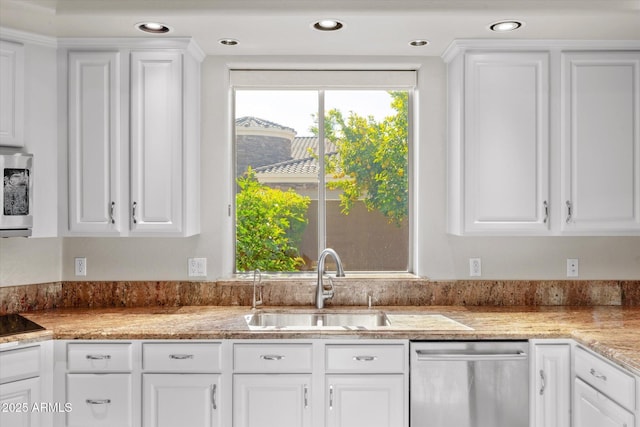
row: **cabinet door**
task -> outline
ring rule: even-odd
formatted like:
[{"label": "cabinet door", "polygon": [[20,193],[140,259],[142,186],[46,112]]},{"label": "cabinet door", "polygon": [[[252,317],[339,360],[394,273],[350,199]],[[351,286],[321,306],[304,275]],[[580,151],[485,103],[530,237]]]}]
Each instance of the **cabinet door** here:
[{"label": "cabinet door", "polygon": [[40,425],[38,411],[32,411],[33,405],[40,403],[40,377],[27,379],[4,384],[0,385],[0,425],[11,427],[35,427]]},{"label": "cabinet door", "polygon": [[535,390],[531,391],[535,401],[534,415],[535,419],[534,427],[570,427],[571,394],[570,348],[569,344],[537,344],[535,348],[534,380]]},{"label": "cabinet door", "polygon": [[407,425],[404,395],[406,385],[403,375],[327,375],[326,380],[326,425],[332,427],[347,427],[356,426],[379,427],[399,427]]},{"label": "cabinet door", "polygon": [[233,427],[302,427],[311,425],[311,388],[312,380],[311,375],[303,374],[235,374],[233,381]]},{"label": "cabinet door", "polygon": [[119,158],[120,148],[120,69],[118,52],[69,52],[69,59],[69,202],[69,230],[73,232],[99,234],[111,234],[120,232],[122,222],[117,213],[121,201],[119,192],[121,171]]},{"label": "cabinet door", "polygon": [[0,146],[5,146],[20,147],[24,146],[24,45],[1,40],[0,42]]},{"label": "cabinet door", "polygon": [[574,426],[585,427],[633,427],[635,422],[633,414],[627,411],[620,406],[576,377],[574,391]]},{"label": "cabinet door", "polygon": [[159,232],[182,232],[182,54],[177,52],[149,52],[143,51],[131,53],[131,210],[132,214],[131,225],[132,232],[139,234]]},{"label": "cabinet door", "polygon": [[464,101],[464,167],[464,225],[466,233],[493,234],[510,234],[519,233],[530,234],[547,233],[549,226],[549,172],[548,148],[549,142],[548,53],[479,53],[466,55]]},{"label": "cabinet door", "polygon": [[130,374],[67,374],[66,402],[70,403],[72,410],[67,413],[66,427],[129,427],[133,426],[132,415],[132,379]]},{"label": "cabinet door", "polygon": [[221,408],[220,395],[220,376],[213,374],[143,374],[143,427],[205,427],[220,426],[220,412]]},{"label": "cabinet door", "polygon": [[578,52],[563,54],[562,67],[562,103],[563,205],[561,223],[564,232],[580,231],[605,232],[640,232],[640,52]]}]

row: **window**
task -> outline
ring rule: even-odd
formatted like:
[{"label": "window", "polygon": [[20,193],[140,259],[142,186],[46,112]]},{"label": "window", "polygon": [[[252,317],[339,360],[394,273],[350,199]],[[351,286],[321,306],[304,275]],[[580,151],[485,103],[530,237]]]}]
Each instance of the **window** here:
[{"label": "window", "polygon": [[339,253],[347,271],[408,271],[410,241],[409,190],[409,107],[416,76],[413,72],[304,72],[238,71],[231,75],[235,106],[236,240],[236,272],[254,270],[289,272],[315,270],[317,257],[322,248],[332,247]]}]

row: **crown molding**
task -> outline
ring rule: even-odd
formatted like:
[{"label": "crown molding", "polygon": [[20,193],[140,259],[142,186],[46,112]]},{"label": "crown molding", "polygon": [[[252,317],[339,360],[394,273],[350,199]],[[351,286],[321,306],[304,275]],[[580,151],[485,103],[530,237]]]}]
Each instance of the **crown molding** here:
[{"label": "crown molding", "polygon": [[4,40],[40,45],[48,47],[57,48],[58,46],[58,42],[56,37],[42,35],[6,27],[0,27],[0,38]]},{"label": "crown molding", "polygon": [[445,50],[441,56],[445,63],[449,63],[454,58],[458,55],[464,52],[475,49],[504,51],[513,50],[521,51],[526,50],[532,51],[533,50],[547,51],[554,50],[640,50],[640,40],[556,40],[534,39],[513,39],[507,40],[485,39],[459,39],[453,41]]}]

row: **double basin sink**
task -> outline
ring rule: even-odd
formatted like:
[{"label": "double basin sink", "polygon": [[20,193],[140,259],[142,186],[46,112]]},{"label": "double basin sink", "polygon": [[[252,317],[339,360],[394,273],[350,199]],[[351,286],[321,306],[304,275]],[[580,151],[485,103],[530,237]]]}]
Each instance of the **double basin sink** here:
[{"label": "double basin sink", "polygon": [[250,329],[298,329],[341,328],[355,328],[366,329],[390,326],[391,322],[385,313],[380,311],[335,312],[329,311],[299,311],[259,311],[245,316],[246,322]]}]

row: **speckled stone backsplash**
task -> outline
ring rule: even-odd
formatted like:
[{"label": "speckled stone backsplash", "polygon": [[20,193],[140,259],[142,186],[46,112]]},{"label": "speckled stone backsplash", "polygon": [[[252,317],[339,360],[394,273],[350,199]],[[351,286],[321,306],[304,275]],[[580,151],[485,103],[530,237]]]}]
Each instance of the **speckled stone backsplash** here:
[{"label": "speckled stone backsplash", "polygon": [[[510,281],[432,281],[418,278],[401,280],[348,278],[334,280],[336,293],[333,299],[327,302],[327,306],[366,306],[370,295],[373,305],[394,306],[462,305],[475,306],[534,306],[557,305],[586,306],[601,305],[640,306],[640,281]],[[162,306],[235,305],[250,306],[252,301],[252,281],[231,280],[212,282],[170,281],[112,282],[58,282],[20,286],[0,287],[0,314],[31,311],[44,309],[82,307],[86,308]],[[315,286],[314,279],[262,280],[264,304],[270,306],[313,306]]]}]

